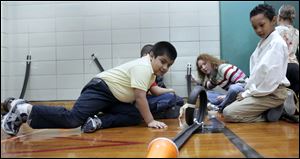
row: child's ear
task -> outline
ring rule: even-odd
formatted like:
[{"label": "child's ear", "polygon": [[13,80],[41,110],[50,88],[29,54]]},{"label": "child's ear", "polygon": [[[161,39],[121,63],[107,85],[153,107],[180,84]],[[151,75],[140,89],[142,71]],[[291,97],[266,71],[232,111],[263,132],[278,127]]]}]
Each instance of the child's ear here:
[{"label": "child's ear", "polygon": [[274,27],[277,23],[277,16],[274,16],[271,22]]}]

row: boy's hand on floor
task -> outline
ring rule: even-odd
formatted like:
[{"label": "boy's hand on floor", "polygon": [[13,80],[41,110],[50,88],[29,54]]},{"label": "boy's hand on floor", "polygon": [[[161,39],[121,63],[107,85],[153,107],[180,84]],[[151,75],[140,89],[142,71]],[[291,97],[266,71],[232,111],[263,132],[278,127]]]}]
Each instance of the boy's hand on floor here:
[{"label": "boy's hand on floor", "polygon": [[159,121],[154,120],[148,123],[148,127],[162,129],[160,128],[165,128],[168,126],[164,123]]}]

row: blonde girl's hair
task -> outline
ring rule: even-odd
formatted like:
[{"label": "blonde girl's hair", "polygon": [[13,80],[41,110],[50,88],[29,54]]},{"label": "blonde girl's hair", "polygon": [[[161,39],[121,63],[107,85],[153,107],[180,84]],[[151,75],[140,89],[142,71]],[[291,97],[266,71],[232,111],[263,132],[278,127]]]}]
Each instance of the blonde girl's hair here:
[{"label": "blonde girl's hair", "polygon": [[220,65],[226,62],[224,61],[219,59],[207,53],[203,53],[201,54],[197,57],[196,64],[197,71],[201,81],[203,82],[205,80],[205,76],[207,76],[201,71],[199,66],[198,65],[198,61],[201,60],[205,61],[206,62],[210,62],[213,69],[217,68]]},{"label": "blonde girl's hair", "polygon": [[296,12],[294,6],[287,4],[283,4],[280,8],[278,12],[279,17],[283,19],[284,20],[288,20],[292,23],[296,16]]}]

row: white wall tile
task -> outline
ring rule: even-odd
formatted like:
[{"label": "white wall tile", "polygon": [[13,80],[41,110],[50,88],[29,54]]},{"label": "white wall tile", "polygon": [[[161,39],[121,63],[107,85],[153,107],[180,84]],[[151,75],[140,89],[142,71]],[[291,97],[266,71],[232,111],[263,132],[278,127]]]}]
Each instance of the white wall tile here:
[{"label": "white wall tile", "polygon": [[198,2],[194,1],[173,1],[169,2],[169,4],[170,12],[195,12],[199,11],[199,5],[202,5]]},{"label": "white wall tile", "polygon": [[139,19],[139,15],[137,14],[127,14],[123,15],[113,15],[112,18],[112,29],[122,29],[135,28],[135,29],[139,27],[140,22]]},{"label": "white wall tile", "polygon": [[[94,61],[90,60],[85,60],[84,63],[84,73],[91,73],[95,74],[100,73],[100,71],[98,67]],[[100,63],[104,70],[107,70],[112,68],[112,60],[110,59],[100,59],[98,58],[99,63]]]},{"label": "white wall tile", "polygon": [[[57,73],[56,70],[56,61],[36,61],[31,63],[30,72],[31,75],[52,75]],[[27,64],[23,62],[22,64],[24,69],[25,70],[25,65]],[[24,72],[23,70],[23,74],[25,74],[25,71]]]},{"label": "white wall tile", "polygon": [[141,14],[140,19],[140,25],[142,28],[146,28],[161,27],[169,27],[170,25],[169,20],[170,22],[169,18],[169,14],[167,13],[151,13],[153,14],[147,13],[149,14]]},{"label": "white wall tile", "polygon": [[56,35],[56,45],[60,46],[67,45],[82,45],[83,43],[83,32],[57,32]]},{"label": "white wall tile", "polygon": [[38,32],[54,32],[55,30],[55,19],[53,18],[46,18],[42,19],[35,19],[29,20],[29,32],[33,33]]},{"label": "white wall tile", "polygon": [[64,17],[60,18],[56,18],[55,26],[55,30],[59,32],[62,31],[82,31],[83,29],[83,18],[81,17]]},{"label": "white wall tile", "polygon": [[136,58],[140,57],[140,51],[139,46],[141,45],[137,44],[114,44],[113,47],[113,59],[118,58],[128,58],[128,57],[132,58]]},{"label": "white wall tile", "polygon": [[107,30],[111,28],[111,16],[95,16],[91,17],[85,17],[84,20],[83,26],[84,30],[105,30],[103,29]]},{"label": "white wall tile", "polygon": [[136,43],[140,42],[140,33],[139,29],[123,29],[121,30],[112,30],[112,41],[114,44],[117,43]]},{"label": "white wall tile", "polygon": [[220,55],[220,42],[218,41],[201,41],[200,44],[200,53],[208,53],[216,56]]},{"label": "white wall tile", "polygon": [[11,48],[8,53],[9,53],[8,55],[11,61],[26,61],[27,55],[28,53],[29,55],[29,48]]},{"label": "white wall tile", "polygon": [[186,27],[190,26],[192,27],[199,26],[199,22],[200,23],[198,19],[200,18],[198,17],[200,17],[198,12],[194,12],[190,13],[171,13],[170,16],[170,26],[173,27]]},{"label": "white wall tile", "polygon": [[8,88],[6,89],[11,90],[22,90],[24,80],[24,76],[16,76],[12,77],[9,77],[7,82],[8,86]]},{"label": "white wall tile", "polygon": [[111,4],[112,9],[112,13],[113,15],[118,14],[116,15],[132,14],[138,14],[139,12],[139,3],[136,1],[112,1]]},{"label": "white wall tile", "polygon": [[[8,84],[8,80],[9,80],[8,76],[1,76],[1,92],[3,90],[7,90],[9,88]],[[1,67],[1,69],[2,69],[2,68]]]},{"label": "white wall tile", "polygon": [[12,62],[8,63],[8,68],[9,76],[12,77],[20,75],[23,76],[25,75],[26,66],[26,62],[25,61],[23,62]]},{"label": "white wall tile", "polygon": [[148,29],[141,29],[141,42],[146,43],[144,42],[151,43],[155,43],[159,41],[168,41],[170,40],[169,36],[170,37],[169,28],[150,28]]},{"label": "white wall tile", "polygon": [[186,85],[186,80],[185,75],[186,77],[186,71],[175,71],[177,72],[172,72],[171,76],[172,80],[172,86],[174,86],[178,85],[178,86],[182,85]]},{"label": "white wall tile", "polygon": [[8,31],[8,20],[4,18],[1,18],[1,33],[7,33]]},{"label": "white wall tile", "polygon": [[187,88],[186,84],[184,85],[176,86],[172,86],[172,87],[175,91],[177,95],[183,97],[187,97],[188,96],[187,92]]},{"label": "white wall tile", "polygon": [[52,61],[56,60],[56,51],[55,47],[34,47],[26,50],[30,50],[28,51],[24,50],[23,54],[27,54],[26,55],[27,58],[27,55],[31,53],[31,60],[34,61],[44,60],[45,62],[45,60]]},{"label": "white wall tile", "polygon": [[205,1],[207,2],[202,2],[200,6],[199,4],[200,9],[199,7],[200,16],[199,20],[200,22],[200,26],[211,26],[211,25],[215,26],[219,26],[219,2],[217,1]]},{"label": "white wall tile", "polygon": [[9,27],[8,28],[8,33],[12,33],[16,34],[27,33],[25,34],[29,33],[30,29],[29,31],[29,26],[30,20],[28,19],[12,19],[7,21]]},{"label": "white wall tile", "polygon": [[55,46],[55,34],[53,33],[33,33],[29,35],[29,41],[30,47],[34,47],[49,46]]},{"label": "white wall tile", "polygon": [[55,100],[76,100],[80,95],[81,89],[57,89],[57,99]]},{"label": "white wall tile", "polygon": [[180,28],[171,28],[170,32],[171,36],[170,34],[171,39],[170,40],[175,42],[176,41],[199,41],[199,28],[197,27],[184,27]]},{"label": "white wall tile", "polygon": [[111,31],[109,30],[106,30],[102,31],[84,31],[84,44],[86,45],[103,44],[111,44]]},{"label": "white wall tile", "polygon": [[76,74],[82,74],[83,72],[83,60],[70,60],[66,61],[57,61],[57,74],[59,75]]},{"label": "white wall tile", "polygon": [[198,55],[194,55],[196,56],[191,56],[177,57],[173,65],[172,66],[172,71],[186,71],[186,67],[188,63],[191,63],[192,65],[192,69],[193,69],[197,68],[195,66],[195,62],[197,58]]},{"label": "white wall tile", "polygon": [[38,90],[32,90],[28,89],[30,90],[26,90],[24,98],[27,100],[32,101],[45,101],[54,100],[58,100],[57,97],[56,89],[52,89]]},{"label": "white wall tile", "polygon": [[95,77],[96,74],[92,73],[94,74],[84,74],[84,85],[85,85],[94,77]]},{"label": "white wall tile", "polygon": [[55,7],[55,16],[58,17],[79,17],[83,15],[82,8],[82,6],[77,2],[69,2],[71,3],[61,4],[56,4]]},{"label": "white wall tile", "polygon": [[84,82],[84,78],[83,74],[79,74],[81,75],[58,75],[57,78],[57,88],[60,89],[73,89],[71,88],[75,89],[75,88],[79,89],[83,88]]},{"label": "white wall tile", "polygon": [[[8,34],[8,37],[7,39],[8,41],[8,45],[7,43],[3,43],[3,45],[1,40],[1,46],[5,46],[9,45],[7,46],[11,48],[20,47],[29,47],[29,34]],[[5,39],[4,40],[7,38],[4,36],[7,36],[7,35],[4,35],[2,37],[2,33],[1,35],[1,39]],[[6,42],[6,41],[3,41],[5,42]]]},{"label": "white wall tile", "polygon": [[8,18],[11,19],[18,19],[37,18],[52,18],[55,16],[54,5],[52,4],[39,4],[35,5],[26,5],[10,6],[8,10]]},{"label": "white wall tile", "polygon": [[8,37],[10,37],[5,33],[1,33],[1,47],[8,47],[8,39],[9,41]]},{"label": "white wall tile", "polygon": [[[11,97],[19,97],[21,92],[21,88],[20,90],[6,90],[5,93],[6,96],[2,99],[2,103],[6,98]],[[28,94],[28,91],[26,91],[24,98],[27,100],[28,99],[26,95]]]},{"label": "white wall tile", "polygon": [[174,42],[172,43],[176,49],[177,53],[178,58],[179,57],[190,56],[194,56],[198,55],[200,50],[200,46],[199,42]]},{"label": "white wall tile", "polygon": [[200,27],[200,41],[207,40],[220,40],[220,33],[219,26],[210,26],[208,27]]},{"label": "white wall tile", "polygon": [[93,54],[99,59],[112,58],[112,50],[111,45],[85,45],[84,48],[84,59],[89,59],[93,58],[90,56]]},{"label": "white wall tile", "polygon": [[86,1],[82,4],[83,6],[83,7],[82,11],[84,16],[88,16],[103,15],[110,15],[111,13],[111,5],[110,3],[112,2],[98,1]]},{"label": "white wall tile", "polygon": [[9,56],[8,48],[6,47],[1,46],[1,63],[2,61],[6,61],[6,62],[10,59]]},{"label": "white wall tile", "polygon": [[8,76],[9,74],[9,69],[8,66],[9,68],[9,63],[7,62],[1,61],[1,78],[4,76]]},{"label": "white wall tile", "polygon": [[168,13],[169,11],[169,5],[168,3],[170,2],[164,1],[140,1],[140,13]]},{"label": "white wall tile", "polygon": [[83,59],[83,46],[81,45],[76,45],[74,46],[67,46],[57,47],[57,60],[70,60],[79,59]]},{"label": "white wall tile", "polygon": [[[56,75],[48,75],[44,76],[29,76],[28,82],[27,89],[56,89],[57,85],[56,87]],[[23,87],[23,82],[22,85]]]},{"label": "white wall tile", "polygon": [[8,12],[7,1],[1,1],[1,19],[4,18],[6,18],[7,20],[8,16]]}]

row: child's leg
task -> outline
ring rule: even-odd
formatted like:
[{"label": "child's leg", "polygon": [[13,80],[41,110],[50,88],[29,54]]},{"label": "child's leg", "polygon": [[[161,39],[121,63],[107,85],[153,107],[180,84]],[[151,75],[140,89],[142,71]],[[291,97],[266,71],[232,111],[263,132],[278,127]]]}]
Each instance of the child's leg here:
[{"label": "child's leg", "polygon": [[174,93],[164,93],[164,94],[157,96],[151,96],[147,97],[147,100],[149,104],[150,110],[153,110],[153,114],[154,113],[158,112],[163,111],[175,105],[176,101],[176,97]]},{"label": "child's leg", "polygon": [[235,101],[238,94],[239,93],[243,91],[244,91],[244,84],[238,83],[230,85],[228,90],[227,94],[221,104],[218,105],[218,107],[219,107],[221,111],[228,105],[234,101]]},{"label": "child's leg", "polygon": [[100,128],[123,127],[121,126],[130,126],[139,124],[141,122],[142,118],[139,111],[138,110],[135,105],[128,103],[124,103],[120,102],[113,105],[111,105],[110,108],[105,111],[104,110],[104,114],[97,117],[101,119],[102,124]]},{"label": "child's leg", "polygon": [[280,106],[284,101],[287,95],[286,88],[282,86],[279,86],[273,93],[265,96],[255,97],[249,97],[244,99],[240,101],[236,101],[227,106],[223,111],[223,114],[225,121],[232,122],[251,122],[266,121],[265,116],[264,118],[263,114],[266,110]]},{"label": "child's leg", "polygon": [[75,128],[81,126],[86,121],[88,117],[93,116],[104,110],[110,106],[116,100],[108,88],[105,83],[98,80],[93,80],[88,83],[84,88],[80,96],[77,100],[72,109],[68,110],[63,107],[47,106],[33,106],[29,119],[28,124],[33,128]]},{"label": "child's leg", "polygon": [[221,103],[223,101],[218,100],[217,97],[223,95],[224,95],[224,94],[214,91],[207,91],[206,94],[207,92],[207,97],[209,102],[212,104],[217,105]]}]

